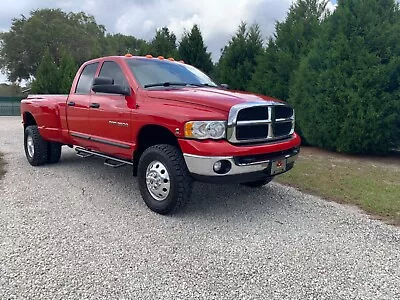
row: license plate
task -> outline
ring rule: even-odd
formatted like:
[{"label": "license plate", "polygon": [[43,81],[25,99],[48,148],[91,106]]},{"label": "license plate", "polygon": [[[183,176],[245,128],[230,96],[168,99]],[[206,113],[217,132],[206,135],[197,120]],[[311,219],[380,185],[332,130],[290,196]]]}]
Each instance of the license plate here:
[{"label": "license plate", "polygon": [[278,160],[272,161],[271,171],[271,175],[274,175],[282,173],[286,171],[286,159],[280,159],[282,160]]}]

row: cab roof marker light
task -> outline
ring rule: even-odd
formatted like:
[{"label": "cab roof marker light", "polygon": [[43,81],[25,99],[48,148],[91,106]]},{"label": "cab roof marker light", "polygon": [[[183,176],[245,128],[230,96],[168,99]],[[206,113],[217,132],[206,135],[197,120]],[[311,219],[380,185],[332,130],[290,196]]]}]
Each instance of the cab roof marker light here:
[{"label": "cab roof marker light", "polygon": [[149,54],[144,57],[148,58],[152,58],[154,57],[150,54]]},{"label": "cab roof marker light", "polygon": [[132,57],[133,55],[129,53],[125,54],[125,57]]},{"label": "cab roof marker light", "polygon": [[158,59],[162,59],[160,60],[166,59],[162,56],[158,56]]}]

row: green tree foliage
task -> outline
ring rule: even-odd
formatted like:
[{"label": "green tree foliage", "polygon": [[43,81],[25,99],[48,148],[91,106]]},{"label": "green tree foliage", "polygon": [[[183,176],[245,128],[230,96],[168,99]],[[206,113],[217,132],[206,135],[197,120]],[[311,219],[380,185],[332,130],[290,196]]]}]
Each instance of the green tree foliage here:
[{"label": "green tree foliage", "polygon": [[400,23],[400,13],[398,4],[393,0],[343,0],[338,2],[338,8],[323,24],[321,35],[316,39],[314,45],[296,73],[291,91],[290,98],[296,109],[296,114],[304,136],[311,144],[340,152],[357,153],[384,153],[400,144],[400,45],[399,41]]},{"label": "green tree foliage", "polygon": [[138,39],[133,36],[131,36],[120,34],[108,34],[104,39],[102,43],[103,48],[102,53],[103,56],[116,55],[124,55],[128,53],[135,55],[146,55],[148,50],[149,45],[146,41],[142,39]]},{"label": "green tree foliage", "polygon": [[63,51],[61,56],[60,63],[58,70],[58,76],[59,80],[58,85],[58,93],[65,94],[69,94],[73,81],[74,78],[78,69],[78,67],[73,58],[67,51]]},{"label": "green tree foliage", "polygon": [[49,49],[46,49],[37,70],[36,77],[32,84],[32,93],[43,94],[54,94],[58,93],[59,89],[59,74],[58,70],[57,65],[54,58],[50,53]]},{"label": "green tree foliage", "polygon": [[164,27],[156,31],[156,34],[154,38],[151,42],[149,48],[149,54],[153,55],[154,56],[163,56],[167,58],[170,57],[177,57],[176,37],[174,33],[169,31],[168,27]]},{"label": "green tree foliage", "polygon": [[105,28],[97,24],[94,18],[82,12],[78,13],[66,13],[58,9],[42,9],[32,11],[29,18],[23,17],[13,19],[10,31],[1,33],[0,38],[1,47],[0,52],[0,67],[7,72],[8,79],[11,81],[22,79],[28,79],[35,74],[47,47],[55,61],[59,62],[61,54],[60,50],[63,45],[76,61],[80,64],[85,61],[101,54],[101,41],[104,36]]},{"label": "green tree foliage", "polygon": [[300,63],[300,59],[308,53],[313,40],[318,34],[320,30],[320,24],[326,12],[326,7],[327,1],[313,0],[299,0],[291,5],[285,21],[276,23],[275,27],[276,31],[273,38],[269,39],[267,48],[258,58],[256,70],[249,85],[249,90],[285,100],[289,99],[289,89],[293,73],[298,67]]},{"label": "green tree foliage", "polygon": [[244,90],[246,89],[255,69],[256,63],[256,58],[262,51],[262,40],[259,25],[254,23],[249,29],[245,22],[242,22],[235,36],[233,36],[228,45],[223,49],[218,65],[218,69],[216,72],[217,77],[221,83],[228,83],[231,89]]},{"label": "green tree foliage", "polygon": [[178,49],[179,53],[179,57],[187,63],[196,67],[204,72],[209,74],[212,71],[213,65],[211,58],[211,53],[207,52],[207,48],[204,44],[203,38],[200,30],[198,26],[194,25],[190,32],[186,32],[183,36]]},{"label": "green tree foliage", "polygon": [[78,67],[73,58],[65,49],[61,49],[61,55],[59,64],[56,63],[55,59],[51,56],[50,52],[46,50],[38,69],[34,79],[32,83],[32,92],[39,94],[69,94],[72,84],[74,78],[78,69]]}]

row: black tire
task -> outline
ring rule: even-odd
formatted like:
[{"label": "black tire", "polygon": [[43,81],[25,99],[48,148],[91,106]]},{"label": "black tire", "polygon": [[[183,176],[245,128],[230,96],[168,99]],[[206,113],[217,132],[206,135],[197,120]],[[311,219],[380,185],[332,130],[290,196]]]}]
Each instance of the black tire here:
[{"label": "black tire", "polygon": [[[29,126],[25,129],[24,140],[24,147],[26,156],[29,163],[33,166],[39,166],[48,163],[48,142],[42,138],[36,125],[31,125],[33,126]],[[33,144],[33,153],[32,156],[28,150],[28,138],[31,137]]]},{"label": "black tire", "polygon": [[[165,144],[161,144],[150,147],[144,151],[140,158],[138,166],[138,178],[140,191],[144,201],[151,210],[157,213],[164,215],[176,212],[184,207],[190,199],[193,180],[188,170],[181,152],[177,147]],[[147,186],[146,179],[147,168],[155,161],[160,162],[166,170],[169,177],[169,192],[165,199],[161,200],[157,200],[150,192]]]},{"label": "black tire", "polygon": [[60,143],[52,142],[48,142],[48,158],[47,162],[50,163],[56,163],[60,160],[62,148],[62,146]]},{"label": "black tire", "polygon": [[273,178],[272,177],[268,177],[263,179],[251,182],[242,183],[242,185],[248,186],[249,187],[256,188],[261,187],[271,182]]}]

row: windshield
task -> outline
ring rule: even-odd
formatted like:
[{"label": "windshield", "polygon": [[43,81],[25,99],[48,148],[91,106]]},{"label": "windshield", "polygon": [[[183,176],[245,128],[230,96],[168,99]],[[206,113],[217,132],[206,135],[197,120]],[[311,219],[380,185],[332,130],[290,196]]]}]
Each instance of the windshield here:
[{"label": "windshield", "polygon": [[155,59],[141,58],[136,58],[134,59],[128,59],[127,62],[137,81],[143,87],[168,86],[172,85],[181,86],[189,85],[218,87],[218,85],[214,82],[205,74],[196,68],[186,64]]}]

